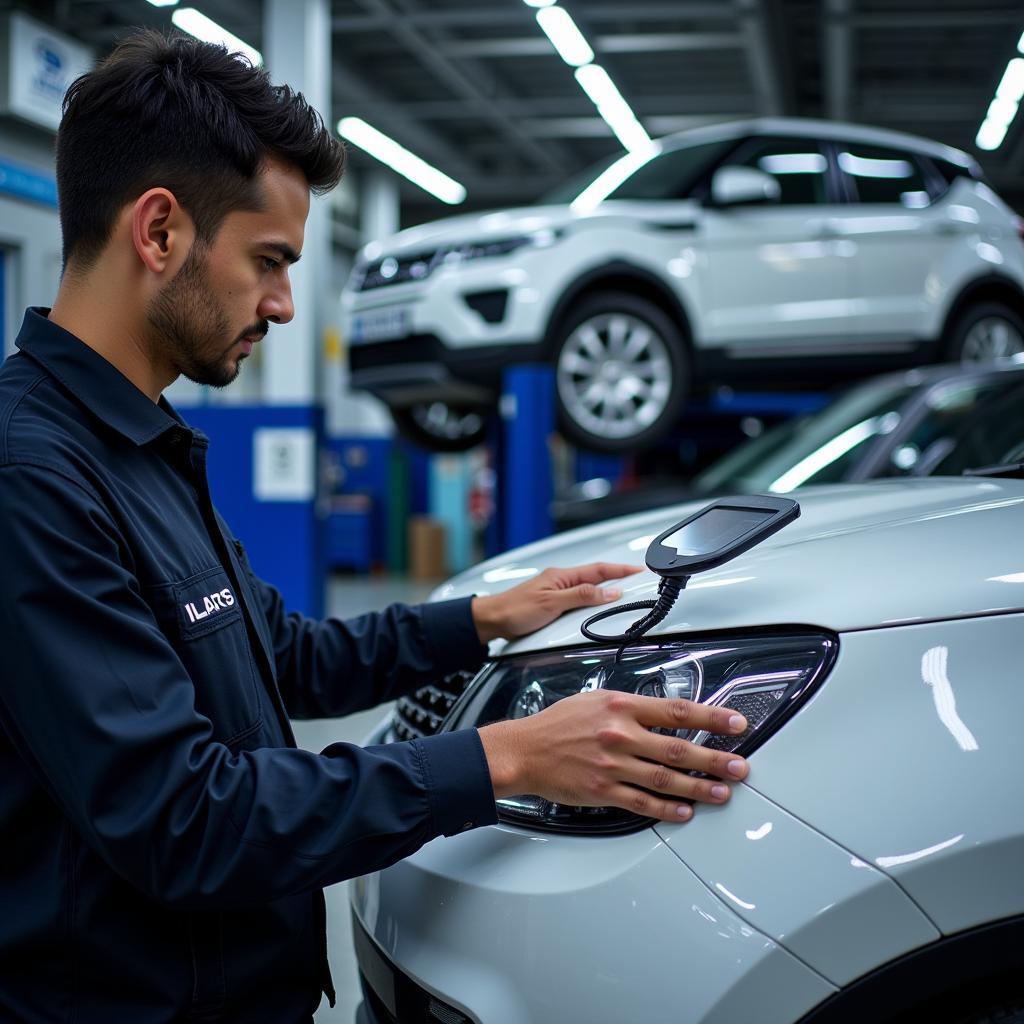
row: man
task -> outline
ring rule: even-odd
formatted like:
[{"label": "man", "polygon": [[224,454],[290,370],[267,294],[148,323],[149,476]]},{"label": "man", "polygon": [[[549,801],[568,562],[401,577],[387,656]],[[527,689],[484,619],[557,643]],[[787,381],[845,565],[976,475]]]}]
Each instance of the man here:
[{"label": "man", "polygon": [[725,801],[728,787],[687,770],[738,780],[745,763],[650,730],[683,726],[737,733],[746,723],[724,709],[602,692],[573,696],[532,718],[383,747],[331,746],[318,755],[295,748],[288,717],[336,716],[393,698],[451,670],[478,666],[491,638],[523,636],[570,608],[614,600],[620,593],[598,585],[637,570],[616,564],[548,572],[506,593],[420,607],[396,607],[346,623],[288,615],[277,592],[252,574],[245,553],[211,505],[205,472],[206,438],[186,426],[160,393],[180,374],[215,387],[228,384],[270,325],[292,318],[287,266],[300,257],[310,191],[325,192],[341,177],[342,150],[303,99],[217,46],[141,33],[70,89],[56,151],[66,270],[53,309],[28,311],[15,354],[0,370],[0,518],[4,540],[0,587],[0,837],[0,1020],[25,1022],[308,1021],[324,991],[333,998],[325,954],[322,886],[390,864],[432,839],[495,821],[494,797],[529,791],[574,804],[613,804],[670,820],[687,820],[693,800]]}]

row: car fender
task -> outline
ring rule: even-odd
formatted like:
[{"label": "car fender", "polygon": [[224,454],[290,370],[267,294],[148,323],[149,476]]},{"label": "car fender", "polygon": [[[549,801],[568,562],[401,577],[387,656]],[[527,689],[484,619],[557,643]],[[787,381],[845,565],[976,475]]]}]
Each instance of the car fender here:
[{"label": "car fender", "polygon": [[545,344],[551,354],[558,338],[559,330],[574,305],[581,296],[597,289],[629,292],[652,300],[667,313],[678,327],[686,344],[691,347],[694,339],[695,321],[691,312],[696,305],[695,298],[687,293],[685,288],[671,284],[668,275],[652,261],[646,266],[631,257],[618,256],[602,260],[584,269],[554,298],[548,314],[544,334]]}]

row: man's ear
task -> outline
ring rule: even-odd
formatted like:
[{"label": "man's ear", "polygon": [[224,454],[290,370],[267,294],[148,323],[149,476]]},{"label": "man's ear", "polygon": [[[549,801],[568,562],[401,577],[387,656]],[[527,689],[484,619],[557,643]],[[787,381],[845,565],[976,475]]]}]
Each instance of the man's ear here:
[{"label": "man's ear", "polygon": [[176,271],[184,260],[195,238],[194,226],[190,218],[181,207],[172,192],[164,188],[152,188],[138,197],[132,208],[132,239],[137,255],[148,270],[156,274],[166,273],[169,269]]}]

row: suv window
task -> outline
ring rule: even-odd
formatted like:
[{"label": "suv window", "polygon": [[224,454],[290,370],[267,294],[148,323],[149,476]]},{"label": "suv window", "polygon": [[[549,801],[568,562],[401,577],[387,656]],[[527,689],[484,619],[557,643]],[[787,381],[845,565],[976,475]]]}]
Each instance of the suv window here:
[{"label": "suv window", "polygon": [[778,182],[781,190],[779,203],[785,205],[819,204],[828,202],[827,187],[828,160],[816,140],[805,138],[759,138],[751,140],[724,163],[728,166],[750,167],[768,173]]},{"label": "suv window", "polygon": [[730,139],[676,148],[662,153],[640,167],[607,197],[612,200],[667,200],[687,197],[693,185],[712,161],[734,144],[734,140]]},{"label": "suv window", "polygon": [[907,152],[883,147],[852,143],[839,146],[838,163],[848,185],[848,193],[853,201],[864,203],[897,203],[909,208],[919,208],[929,205],[932,197],[929,193],[927,176],[917,157]]}]

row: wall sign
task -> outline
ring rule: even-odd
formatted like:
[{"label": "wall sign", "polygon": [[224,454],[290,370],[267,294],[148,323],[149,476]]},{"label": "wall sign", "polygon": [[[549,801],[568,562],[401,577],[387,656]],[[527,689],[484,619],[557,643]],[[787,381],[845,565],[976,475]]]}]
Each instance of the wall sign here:
[{"label": "wall sign", "polygon": [[316,438],[313,429],[303,427],[259,428],[254,431],[254,464],[253,485],[254,497],[260,501],[312,501],[316,494]]},{"label": "wall sign", "polygon": [[95,59],[90,48],[20,13],[10,13],[0,24],[0,112],[15,116],[55,131],[59,125],[64,94],[71,82],[92,67]]}]

